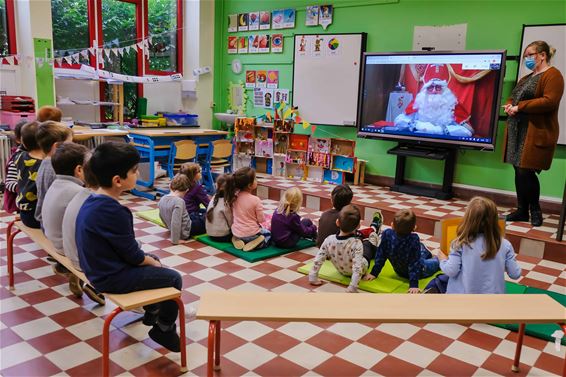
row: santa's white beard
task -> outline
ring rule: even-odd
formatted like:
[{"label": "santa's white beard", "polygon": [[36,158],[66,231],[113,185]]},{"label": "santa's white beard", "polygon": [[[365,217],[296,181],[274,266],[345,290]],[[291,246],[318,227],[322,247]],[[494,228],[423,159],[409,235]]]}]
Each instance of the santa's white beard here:
[{"label": "santa's white beard", "polygon": [[457,103],[457,99],[451,91],[446,89],[440,94],[427,94],[425,89],[417,94],[414,104],[414,108],[417,109],[417,120],[424,122],[428,122],[440,126],[446,126],[454,122],[454,110]]}]

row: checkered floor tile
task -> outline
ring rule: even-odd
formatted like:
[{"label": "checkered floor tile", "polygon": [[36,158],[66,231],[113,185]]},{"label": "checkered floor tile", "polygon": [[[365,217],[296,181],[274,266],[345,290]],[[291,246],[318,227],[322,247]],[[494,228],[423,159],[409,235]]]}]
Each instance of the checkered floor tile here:
[{"label": "checkered floor tile", "polygon": [[[360,324],[227,322],[223,324],[222,347],[222,370],[217,376],[340,376],[401,375],[491,376],[509,375],[514,351],[515,333],[488,325],[388,324]],[[113,308],[111,302],[102,308],[85,297],[78,299],[72,296],[64,279],[53,274],[43,252],[27,237],[19,235],[15,240],[16,290],[10,291],[6,288],[7,274],[5,255],[0,258],[0,374],[6,376],[101,375],[101,330],[104,318]],[[142,241],[144,250],[153,252],[182,274],[184,283],[183,301],[198,306],[200,292],[217,289],[342,292],[345,288],[328,282],[320,287],[310,287],[305,276],[296,272],[297,267],[314,257],[315,247],[257,263],[249,263],[196,241],[177,246],[170,244],[167,231],[140,219],[135,219],[136,236]],[[114,320],[111,332],[111,374],[116,375],[179,375],[178,354],[168,352],[149,339],[147,334],[148,328],[138,321],[138,313],[122,313]],[[522,356],[521,375],[543,376],[560,375],[566,348],[556,351],[553,343],[527,336]],[[565,265],[524,256],[518,256],[523,268],[522,283],[564,293],[566,276]],[[207,322],[194,320],[187,325],[189,377],[206,375]],[[124,194],[122,202],[134,211],[157,207],[155,202]],[[0,212],[0,241],[4,250],[6,244],[5,227],[12,217]],[[437,239],[422,234],[423,241],[436,253],[438,246]],[[321,212],[305,209],[304,215],[317,220]],[[273,209],[277,203],[265,200],[266,208]]]}]

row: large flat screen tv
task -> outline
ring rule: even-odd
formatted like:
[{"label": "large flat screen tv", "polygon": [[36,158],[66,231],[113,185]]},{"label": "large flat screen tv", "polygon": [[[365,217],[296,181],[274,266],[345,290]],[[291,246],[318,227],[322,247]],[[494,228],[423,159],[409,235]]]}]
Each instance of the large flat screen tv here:
[{"label": "large flat screen tv", "polygon": [[386,53],[364,53],[362,61],[362,74],[359,95],[358,124],[358,137],[386,139],[406,143],[429,145],[443,145],[447,147],[460,147],[487,150],[494,150],[505,63],[505,50],[492,51],[463,51],[453,52],[429,51]]}]

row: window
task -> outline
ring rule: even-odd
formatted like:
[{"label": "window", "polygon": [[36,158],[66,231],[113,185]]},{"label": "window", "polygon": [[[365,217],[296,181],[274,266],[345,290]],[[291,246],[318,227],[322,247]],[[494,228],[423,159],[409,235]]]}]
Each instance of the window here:
[{"label": "window", "polygon": [[[69,56],[81,51],[90,47],[90,42],[91,38],[89,24],[89,14],[91,11],[88,7],[88,0],[51,0],[52,18],[53,42],[56,58],[61,57]],[[89,65],[89,57],[80,56],[80,63]],[[68,63],[64,62],[62,66],[69,67]]]},{"label": "window", "polygon": [[150,46],[149,57],[146,67],[146,73],[151,74],[170,74],[182,71],[182,0],[146,0],[146,35],[152,36],[152,45]]},{"label": "window", "polygon": [[16,44],[15,28],[14,13],[14,0],[0,0],[0,57],[11,55],[15,55],[17,47]]}]

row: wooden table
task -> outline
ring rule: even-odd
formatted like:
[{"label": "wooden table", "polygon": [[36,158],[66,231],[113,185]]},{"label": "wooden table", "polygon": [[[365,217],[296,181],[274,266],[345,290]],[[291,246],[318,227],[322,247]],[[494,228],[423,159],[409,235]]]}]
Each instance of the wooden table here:
[{"label": "wooden table", "polygon": [[76,126],[72,128],[73,132],[73,139],[76,141],[80,141],[85,140],[92,137],[111,137],[116,136],[121,137],[128,135],[129,132],[127,130],[109,129],[93,129],[80,127],[80,129]]},{"label": "wooden table", "polygon": [[[155,160],[159,160],[168,162],[171,142],[187,139],[193,139],[197,145],[202,144],[208,145],[211,141],[225,138],[229,132],[207,129],[179,127],[181,128],[167,128],[146,129],[133,129],[129,131],[129,137],[138,150],[143,161],[149,163],[149,168],[148,179],[137,179],[137,185],[154,189]],[[156,195],[138,190],[133,190],[132,193],[150,199],[155,199]],[[162,190],[156,190],[162,193],[166,193]]]},{"label": "wooden table", "polygon": [[304,293],[219,291],[210,291],[202,293],[196,319],[209,320],[208,355],[208,376],[213,376],[213,369],[220,369],[220,331],[221,321],[271,321],[294,322],[409,323],[520,323],[516,352],[512,370],[518,371],[521,350],[526,323],[558,323],[566,331],[566,309],[548,295],[496,294],[440,294],[420,295],[398,294]]}]

